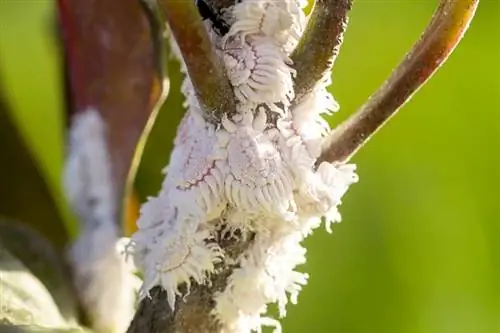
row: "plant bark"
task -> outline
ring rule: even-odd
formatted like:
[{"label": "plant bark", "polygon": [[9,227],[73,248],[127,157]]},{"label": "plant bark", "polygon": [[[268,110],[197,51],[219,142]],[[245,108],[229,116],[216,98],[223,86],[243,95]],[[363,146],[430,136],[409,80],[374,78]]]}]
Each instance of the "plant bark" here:
[{"label": "plant bark", "polygon": [[[142,300],[127,332],[128,333],[141,333],[145,332],[156,333],[199,333],[202,327],[204,333],[216,333],[220,332],[221,328],[220,324],[213,315],[212,311],[215,305],[214,296],[217,292],[222,292],[226,289],[227,280],[236,266],[227,264],[223,262],[215,266],[217,273],[210,277],[210,283],[199,285],[193,282],[189,295],[185,297],[177,297],[174,312],[170,307],[167,301],[166,291],[157,286],[150,290],[150,295]],[[238,238],[225,239],[222,235],[219,235],[219,246],[224,249],[226,261],[229,259],[234,262],[251,244],[253,238],[252,234],[244,239]]]}]

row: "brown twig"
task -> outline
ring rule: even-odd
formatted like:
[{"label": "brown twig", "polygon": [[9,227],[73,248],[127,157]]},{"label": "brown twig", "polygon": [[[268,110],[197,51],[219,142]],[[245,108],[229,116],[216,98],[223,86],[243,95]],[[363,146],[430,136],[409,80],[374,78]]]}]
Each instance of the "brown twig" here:
[{"label": "brown twig", "polygon": [[[189,295],[185,298],[177,296],[175,304],[175,311],[172,311],[167,301],[166,291],[158,286],[150,290],[150,296],[142,300],[127,333],[141,333],[145,332],[154,333],[219,333],[221,329],[220,324],[212,314],[212,311],[215,305],[214,298],[215,293],[225,290],[228,278],[233,272],[235,265],[229,265],[223,262],[216,265],[216,271],[218,272],[210,277],[210,283],[199,285],[193,282]],[[225,252],[225,258],[234,262],[250,245],[253,239],[252,235],[245,238],[225,238],[219,234],[219,245]]]},{"label": "brown twig", "polygon": [[316,0],[306,28],[298,45],[291,55],[291,58],[294,64],[294,68],[297,72],[295,80],[295,103],[310,92],[318,82],[328,75],[339,52],[343,39],[344,33],[347,27],[348,19],[347,15],[352,6],[352,0]]},{"label": "brown twig", "polygon": [[317,163],[324,161],[340,163],[348,161],[373,135],[379,129],[393,116],[436,71],[447,59],[459,42],[467,29],[475,13],[479,0],[441,0],[439,6],[426,30],[422,36],[391,76],[363,106],[347,120],[334,130],[323,147],[323,152]]},{"label": "brown twig", "polygon": [[166,19],[178,45],[187,69],[188,74],[193,84],[198,100],[204,111],[205,118],[211,122],[219,123],[223,114],[232,115],[236,109],[236,103],[232,87],[226,74],[223,64],[213,49],[207,32],[194,1],[165,0],[158,0],[158,6]]},{"label": "brown twig", "polygon": [[[193,2],[179,2],[175,0],[160,0],[158,4],[176,40],[184,60],[190,78],[196,90],[198,99],[204,110],[207,121],[218,122],[223,114],[232,114],[235,110],[236,103],[232,89],[221,62],[213,51],[211,44],[197,9]],[[219,333],[221,328],[220,324],[212,314],[215,293],[225,289],[228,278],[235,267],[222,262],[217,265],[217,273],[210,276],[210,283],[205,285],[199,285],[193,282],[189,295],[185,297],[177,297],[175,311],[172,311],[167,301],[166,291],[158,286],[149,291],[150,295],[141,301],[137,311],[128,329],[128,333],[150,332],[155,333],[171,333],[175,332],[190,333],[197,333],[201,331],[208,333]],[[225,258],[230,258],[234,261],[250,244],[252,237],[248,237],[245,241],[223,239],[218,243],[225,253]],[[234,4],[234,0],[206,0],[207,5],[218,11]]]}]

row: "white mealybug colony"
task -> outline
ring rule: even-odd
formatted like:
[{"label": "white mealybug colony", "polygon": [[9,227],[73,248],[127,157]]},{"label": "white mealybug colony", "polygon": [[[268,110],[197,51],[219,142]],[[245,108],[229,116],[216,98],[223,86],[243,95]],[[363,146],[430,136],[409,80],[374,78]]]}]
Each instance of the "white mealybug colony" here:
[{"label": "white mealybug colony", "polygon": [[80,234],[70,249],[69,255],[75,286],[85,308],[90,317],[94,331],[98,333],[120,333],[125,332],[134,313],[134,306],[139,280],[133,274],[131,264],[126,263],[122,254],[126,245],[119,237],[119,232],[115,214],[115,196],[111,176],[111,164],[106,142],[106,125],[97,110],[90,108],[77,113],[73,118],[70,133],[70,143],[64,172],[64,185],[69,202],[81,223]]},{"label": "white mealybug colony", "polygon": [[213,29],[212,21],[206,20],[206,26],[214,46],[224,63],[238,103],[233,117],[226,116],[216,125],[205,121],[188,77],[182,86],[187,102],[187,111],[179,129],[160,193],[142,206],[137,232],[132,236],[128,250],[133,256],[136,265],[144,274],[141,297],[145,297],[151,288],[158,285],[167,291],[169,304],[173,310],[180,285],[187,284],[187,293],[191,279],[203,284],[226,254],[215,241],[221,226],[241,237],[253,233],[254,237],[249,248],[240,256],[224,290],[215,295],[214,314],[226,332],[242,332],[260,331],[262,326],[271,325],[281,330],[277,321],[266,316],[267,304],[276,302],[283,317],[288,300],[296,304],[298,293],[307,281],[307,274],[296,271],[295,267],[307,261],[301,241],[320,225],[323,216],[329,231],[331,223],[341,220],[336,206],[350,185],[357,181],[354,165],[336,165],[325,162],[315,166],[323,139],[331,130],[322,116],[337,110],[338,106],[326,89],[330,82],[328,75],[310,94],[296,103],[291,102],[294,96],[293,78],[295,74],[289,55],[297,44],[307,22],[303,10],[306,0],[242,0],[224,13],[231,29],[222,36]]}]

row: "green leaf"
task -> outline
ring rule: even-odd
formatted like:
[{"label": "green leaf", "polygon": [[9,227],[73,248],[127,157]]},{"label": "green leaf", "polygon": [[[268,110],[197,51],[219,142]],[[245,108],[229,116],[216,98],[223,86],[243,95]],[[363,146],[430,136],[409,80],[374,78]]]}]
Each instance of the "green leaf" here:
[{"label": "green leaf", "polygon": [[0,324],[0,332],[5,333],[91,333],[88,330],[81,328],[59,329],[55,328],[47,328],[36,326],[29,325],[17,326],[13,326]]},{"label": "green leaf", "polygon": [[135,185],[141,203],[149,196],[156,195],[159,190],[163,177],[161,171],[168,163],[178,125],[185,113],[185,109],[182,105],[184,98],[180,90],[183,76],[180,72],[180,67],[178,61],[170,58],[167,63],[170,86],[169,94],[165,102],[160,109],[153,125],[147,137],[141,161],[139,165],[135,181]]},{"label": "green leaf", "polygon": [[66,265],[49,242],[36,232],[16,221],[10,221],[0,220],[0,320],[1,324],[20,325],[36,325],[45,327],[64,328],[76,327],[78,313],[77,302]]},{"label": "green leaf", "polygon": [[[55,250],[48,240],[38,233],[22,223],[12,220],[6,220],[0,219],[0,243],[2,247],[8,254],[21,262],[23,266],[37,277],[51,295],[57,305],[61,310],[61,314],[65,320],[76,321],[78,316],[78,310],[77,297],[72,285],[70,272],[65,260]],[[4,266],[0,262],[0,268]]]},{"label": "green leaf", "polygon": [[0,150],[2,154],[2,160],[0,176],[0,216],[8,217],[13,220],[22,221],[37,230],[53,243],[58,250],[62,251],[69,238],[69,235],[61,216],[60,211],[47,182],[42,173],[38,162],[33,156],[29,147],[15,125],[7,106],[7,102],[3,98],[0,88]]},{"label": "green leaf", "polygon": [[168,97],[159,109],[154,122],[150,130],[143,135],[144,145],[142,151],[142,155],[135,174],[134,183],[135,192],[133,198],[129,197],[128,204],[128,212],[123,220],[125,233],[127,235],[131,235],[136,229],[135,220],[133,217],[137,216],[138,210],[137,203],[143,203],[148,196],[153,196],[157,194],[160,188],[164,176],[161,171],[168,163],[178,125],[185,113],[185,109],[182,105],[184,101],[184,97],[181,92],[181,84],[184,78],[180,70],[179,62],[173,58],[170,50],[165,46],[164,58],[165,66],[168,70],[169,87]]},{"label": "green leaf", "polygon": [[[28,211],[26,203],[40,199],[26,194],[31,192],[30,181],[37,177],[23,175],[18,171],[36,170],[44,180],[42,184],[43,192],[53,197],[52,204],[63,216],[50,222],[51,228],[53,223],[65,223],[64,227],[70,234],[75,232],[75,224],[62,195],[61,182],[63,143],[63,128],[61,91],[60,58],[55,44],[54,31],[55,22],[53,12],[53,4],[49,1],[0,1],[0,76],[2,87],[3,104],[8,103],[8,122],[18,131],[18,135],[23,141],[21,145],[30,157],[30,163],[36,163],[35,167],[25,167],[17,160],[9,161],[10,156],[17,153],[18,145],[5,141],[11,137],[1,132],[2,162],[0,181],[2,193],[11,191],[7,185],[18,183],[22,185],[15,194],[24,192],[24,198],[19,201],[11,199],[1,202],[0,207],[0,215],[18,217],[27,223],[31,223],[31,216],[36,217],[39,211],[35,209]],[[34,223],[46,223],[37,230],[47,229],[48,220],[38,218]],[[36,193],[40,194],[39,185],[34,184],[32,189]],[[6,154],[4,147],[10,147],[15,150]],[[10,167],[3,168],[4,161],[8,163]],[[46,231],[56,232],[59,227]],[[35,204],[34,208],[44,206],[41,204]],[[0,118],[3,130],[3,114]],[[3,182],[4,178],[9,178],[7,184]],[[40,215],[45,216],[45,208]],[[35,183],[41,183],[36,178]],[[16,205],[9,205],[13,201]],[[13,169],[14,173],[8,173]]]}]

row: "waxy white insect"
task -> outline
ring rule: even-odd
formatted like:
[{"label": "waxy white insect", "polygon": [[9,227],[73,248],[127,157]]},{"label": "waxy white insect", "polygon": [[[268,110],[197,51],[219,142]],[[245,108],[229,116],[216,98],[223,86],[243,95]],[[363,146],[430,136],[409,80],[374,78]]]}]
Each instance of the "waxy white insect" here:
[{"label": "waxy white insect", "polygon": [[296,45],[305,25],[304,1],[288,0],[243,0],[229,10],[231,27],[227,35],[221,36],[214,31],[209,20],[206,25],[215,48],[223,60],[238,102],[235,115],[230,118],[225,115],[219,125],[204,121],[190,81],[187,77],[182,87],[187,100],[187,112],[178,130],[175,145],[160,193],[142,206],[137,232],[132,236],[129,249],[137,266],[145,273],[141,297],[145,297],[151,288],[158,285],[166,290],[170,307],[174,309],[181,284],[186,283],[189,289],[190,279],[203,284],[218,264],[225,259],[223,251],[216,242],[221,217],[229,231],[239,230],[243,236],[251,232],[255,235],[249,248],[237,259],[238,267],[234,269],[224,290],[216,294],[214,314],[226,333],[260,331],[262,326],[272,325],[280,332],[279,321],[266,317],[267,303],[278,303],[281,317],[285,315],[287,302],[297,303],[298,294],[307,281],[307,274],[295,271],[295,267],[305,262],[306,256],[301,241],[321,224],[321,218],[325,217],[327,227],[340,219],[337,207],[350,184],[357,181],[354,165],[335,165],[325,162],[315,166],[323,139],[330,129],[322,115],[335,111],[339,107],[326,89],[330,82],[327,78],[317,86],[311,94],[292,106],[294,69],[288,56]]},{"label": "waxy white insect", "polygon": [[64,172],[64,187],[71,207],[79,219],[81,228],[78,238],[70,247],[69,257],[76,289],[91,320],[94,331],[100,333],[120,333],[125,332],[134,313],[135,294],[141,282],[133,273],[134,269],[131,264],[124,261],[123,253],[125,245],[119,234],[118,226],[115,216],[115,197],[114,188],[111,178],[111,164],[106,142],[106,126],[98,111],[92,108],[77,112],[73,118],[69,133],[70,139]]}]

